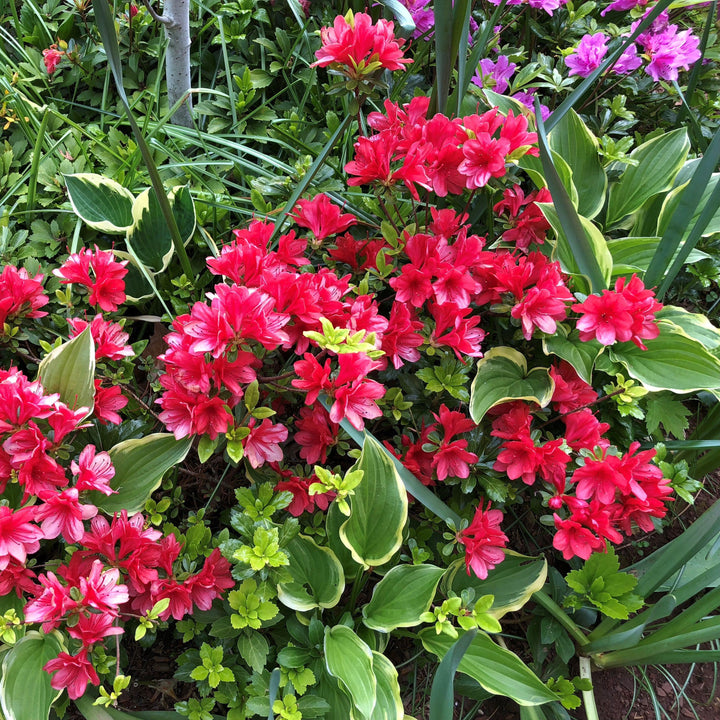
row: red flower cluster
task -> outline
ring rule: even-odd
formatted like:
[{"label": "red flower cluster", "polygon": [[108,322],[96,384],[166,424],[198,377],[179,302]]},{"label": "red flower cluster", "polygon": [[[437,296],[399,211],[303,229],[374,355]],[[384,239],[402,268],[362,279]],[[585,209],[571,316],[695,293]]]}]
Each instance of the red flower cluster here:
[{"label": "red flower cluster", "polygon": [[652,517],[661,518],[666,514],[665,502],[672,491],[659,468],[651,463],[656,451],[650,450],[637,453],[640,444],[634,442],[627,454],[616,455],[603,435],[609,428],[608,423],[600,423],[586,405],[597,400],[597,393],[577,375],[573,367],[564,362],[550,370],[556,385],[551,404],[560,414],[565,431],[563,436],[539,444],[536,439],[537,431],[532,430],[532,407],[520,401],[494,409],[493,436],[504,439],[493,469],[506,473],[511,480],[519,479],[532,486],[540,477],[547,485],[551,493],[548,503],[556,511],[566,506],[569,512],[565,517],[554,514],[556,532],[553,543],[567,560],[576,555],[586,560],[593,552],[604,550],[606,540],[617,543],[623,539],[621,532],[630,535],[635,525],[646,531],[653,528]]},{"label": "red flower cluster", "polygon": [[657,338],[659,334],[659,328],[655,321],[655,314],[663,307],[655,299],[652,291],[645,288],[644,283],[635,274],[626,285],[626,277],[618,278],[613,291],[603,290],[602,296],[590,295],[584,302],[573,305],[573,309],[582,314],[577,323],[581,341],[596,339],[604,345],[611,345],[617,342],[631,341],[643,350],[647,349],[641,340]]},{"label": "red flower cluster", "polygon": [[386,100],[384,113],[370,113],[367,123],[377,132],[369,137],[360,137],[355,146],[355,159],[344,167],[351,176],[348,185],[378,184],[386,189],[403,182],[415,199],[420,200],[416,186],[431,190],[441,198],[449,194],[461,194],[467,189],[475,189],[485,186],[490,179],[505,176],[507,163],[515,161],[526,154],[537,155],[538,149],[531,146],[538,140],[536,134],[528,131],[527,119],[521,115],[516,118],[511,110],[506,118],[495,108],[482,114],[450,119],[441,114],[426,119],[430,99],[421,95],[403,107]]},{"label": "red flower cluster", "polygon": [[39,273],[34,277],[30,277],[29,273],[23,268],[19,269],[11,265],[5,265],[0,276],[0,332],[6,323],[26,318],[38,318],[48,314],[38,309],[45,306],[49,301],[47,296],[43,294],[43,275]]},{"label": "red flower cluster", "polygon": [[160,531],[145,528],[145,518],[139,513],[130,518],[125,511],[110,522],[99,516],[92,521],[91,530],[77,539],[81,548],[74,552],[69,563],[39,577],[40,585],[34,592],[35,597],[26,604],[24,614],[26,622],[41,623],[45,633],[66,626],[70,636],[80,642],[81,650],[75,655],[64,653],[47,663],[44,669],[55,674],[50,684],[58,690],[67,688],[69,696],[74,699],[83,695],[88,682],[99,684],[97,675],[87,656],[94,646],[110,636],[122,634],[121,623],[130,617],[146,613],[159,601],[167,598],[170,606],[159,615],[163,621],[172,616],[176,621],[193,612],[194,607],[208,611],[214,599],[235,584],[230,575],[230,564],[216,549],[206,558],[201,569],[193,574],[176,570],[175,565],[182,548],[173,535],[162,538]]},{"label": "red flower cluster", "polygon": [[536,203],[553,202],[549,192],[545,187],[526,196],[520,186],[516,185],[512,188],[506,188],[503,193],[503,199],[494,205],[494,212],[501,216],[507,216],[509,228],[502,235],[502,239],[520,250],[527,252],[531,244],[539,245],[544,243],[546,233],[551,227],[540,210]]},{"label": "red flower cluster", "polygon": [[64,284],[77,283],[87,288],[90,292],[88,302],[94,306],[98,305],[105,312],[113,312],[126,300],[124,277],[128,272],[126,268],[127,261],[116,261],[112,251],[100,251],[96,245],[94,251],[87,249],[71,255],[60,268],[53,271],[55,275],[61,278]]},{"label": "red flower cluster", "polygon": [[472,522],[469,527],[458,534],[458,541],[466,547],[465,563],[468,576],[472,570],[479,579],[486,579],[490,570],[505,559],[504,549],[509,539],[499,528],[503,518],[502,512],[496,509],[490,509],[489,502],[486,509],[482,504],[478,506]]},{"label": "red flower cluster", "polygon": [[360,79],[381,69],[399,70],[413,61],[403,57],[401,46],[404,41],[394,37],[394,23],[381,19],[374,25],[370,16],[364,13],[354,13],[350,10],[345,16],[337,16],[332,27],[322,27],[321,32],[322,47],[316,52],[317,61],[310,66],[330,67],[354,79]]}]

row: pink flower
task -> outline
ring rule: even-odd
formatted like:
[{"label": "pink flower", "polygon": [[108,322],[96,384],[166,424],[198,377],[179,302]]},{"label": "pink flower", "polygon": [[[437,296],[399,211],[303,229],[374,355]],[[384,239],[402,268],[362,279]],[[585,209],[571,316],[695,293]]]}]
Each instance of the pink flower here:
[{"label": "pink flower", "polygon": [[99,510],[92,504],[83,505],[79,503],[77,488],[69,488],[59,493],[45,497],[45,503],[38,507],[35,520],[41,523],[41,528],[46,539],[55,538],[62,534],[67,543],[75,543],[81,540],[84,533],[83,521],[95,516]]},{"label": "pink flower", "polygon": [[382,68],[390,70],[399,70],[412,61],[403,57],[401,46],[404,41],[394,37],[394,26],[392,22],[381,19],[374,25],[370,16],[364,13],[354,14],[350,11],[345,17],[337,16],[332,27],[322,27],[321,32],[322,47],[316,53],[317,61],[310,67],[331,65],[352,78],[359,78]]},{"label": "pink flower", "polygon": [[89,324],[91,334],[95,344],[95,353],[96,361],[105,358],[116,361],[121,360],[125,357],[133,357],[135,353],[130,345],[126,344],[129,338],[129,334],[123,331],[122,326],[116,323],[106,321],[103,316],[97,314],[90,323],[79,318],[69,318],[68,322],[72,328],[71,337],[78,336]]},{"label": "pink flower", "polygon": [[508,542],[508,538],[499,528],[504,516],[500,510],[490,509],[489,502],[486,510],[482,504],[478,506],[472,522],[469,527],[459,533],[458,539],[466,548],[465,562],[467,574],[470,575],[471,569],[479,579],[486,579],[490,570],[504,560],[505,556],[503,549]]},{"label": "pink flower", "polygon": [[43,59],[48,75],[52,75],[65,54],[64,52],[58,50],[57,44],[53,44],[49,48],[42,50]]},{"label": "pink flower", "polygon": [[356,216],[348,213],[342,213],[339,207],[331,202],[325,194],[321,193],[310,200],[302,199],[298,200],[295,210],[295,214],[291,216],[297,225],[310,229],[319,241],[327,237],[341,233],[357,222]]},{"label": "pink flower", "polygon": [[109,484],[116,473],[109,453],[105,452],[96,453],[95,445],[87,445],[81,452],[77,463],[71,460],[71,471],[77,476],[76,487],[78,491],[95,490],[108,495],[114,493]]},{"label": "pink flower", "polygon": [[128,272],[125,266],[127,261],[116,262],[112,250],[102,251],[96,246],[93,251],[85,249],[79,253],[71,255],[60,268],[53,271],[55,275],[61,278],[64,284],[77,283],[86,287],[90,292],[88,300],[91,305],[97,305],[106,312],[113,312],[126,300],[124,277]]},{"label": "pink flower", "polygon": [[200,572],[188,578],[192,601],[199,609],[205,611],[209,610],[214,599],[220,597],[224,591],[234,586],[235,582],[231,575],[231,565],[222,555],[220,550],[215,548],[206,559]]},{"label": "pink flower", "polygon": [[593,35],[586,34],[572,53],[565,58],[565,63],[570,69],[569,75],[578,75],[582,77],[587,77],[599,67],[607,51],[607,45],[608,37],[603,33],[597,33]]},{"label": "pink flower", "polygon": [[485,186],[489,181],[491,177],[502,177],[506,172],[505,168],[506,156],[510,151],[510,144],[505,138],[496,139],[486,132],[481,132],[474,138],[467,140],[462,147],[464,158],[458,169],[467,177],[466,184],[469,189],[475,189]]},{"label": "pink flower", "polygon": [[248,424],[251,433],[243,440],[244,453],[253,468],[257,468],[268,462],[279,462],[284,458],[280,443],[285,441],[289,435],[286,427],[280,424],[274,424],[266,417],[258,427],[255,418],[251,418]]},{"label": "pink flower", "polygon": [[96,643],[100,643],[107,637],[124,634],[121,627],[114,625],[116,619],[112,614],[98,613],[82,613],[78,615],[77,624],[68,628],[68,633],[73,637],[81,641],[84,647],[89,647]]},{"label": "pink flower", "polygon": [[104,425],[108,423],[115,424],[119,424],[123,421],[117,411],[122,409],[128,404],[128,399],[123,396],[121,387],[117,385],[109,387],[103,387],[100,379],[94,379],[95,392],[93,413],[100,423]]},{"label": "pink flower", "polygon": [[28,555],[37,551],[40,546],[39,542],[44,535],[41,529],[30,523],[35,519],[36,507],[27,507],[14,511],[9,506],[0,506],[0,570],[4,570],[9,564],[13,558],[22,564],[24,564]]},{"label": "pink flower", "polygon": [[88,649],[84,648],[76,657],[62,651],[56,659],[50,661],[44,666],[44,670],[49,673],[55,673],[51,681],[51,686],[57,690],[67,689],[70,699],[78,699],[84,695],[88,682],[97,686],[100,682],[97,672],[88,658]]},{"label": "pink flower", "polygon": [[120,572],[117,568],[105,569],[101,560],[95,560],[87,577],[79,577],[79,584],[83,605],[117,616],[119,606],[128,601],[129,597],[127,585],[119,584]]}]

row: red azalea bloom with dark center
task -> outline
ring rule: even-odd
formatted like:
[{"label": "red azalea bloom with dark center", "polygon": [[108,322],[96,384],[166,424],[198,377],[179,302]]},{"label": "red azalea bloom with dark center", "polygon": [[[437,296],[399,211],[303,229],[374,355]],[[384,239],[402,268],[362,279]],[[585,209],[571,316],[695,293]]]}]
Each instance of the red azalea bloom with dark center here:
[{"label": "red azalea bloom with dark center", "polygon": [[331,202],[327,195],[320,193],[310,200],[302,199],[298,200],[292,219],[297,225],[310,229],[319,241],[336,234],[342,233],[357,222],[356,217],[349,213],[342,213],[340,208]]}]

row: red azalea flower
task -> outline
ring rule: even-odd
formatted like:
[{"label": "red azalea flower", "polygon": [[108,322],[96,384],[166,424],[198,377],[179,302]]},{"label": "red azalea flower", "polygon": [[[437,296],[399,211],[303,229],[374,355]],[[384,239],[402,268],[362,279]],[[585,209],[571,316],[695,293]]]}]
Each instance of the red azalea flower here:
[{"label": "red azalea flower", "polygon": [[67,689],[70,699],[77,699],[83,696],[89,682],[96,686],[100,683],[99,677],[88,656],[88,648],[83,648],[77,656],[72,656],[65,652],[61,652],[56,659],[52,660],[45,664],[44,670],[49,673],[55,673],[51,680],[51,686],[57,690]]},{"label": "red azalea flower", "polygon": [[283,454],[280,443],[285,441],[289,435],[286,427],[280,424],[274,424],[266,417],[258,427],[255,418],[251,418],[248,424],[251,433],[243,439],[244,454],[254,469],[268,462],[278,462],[282,460]]},{"label": "red azalea flower", "polygon": [[50,47],[42,51],[43,59],[48,75],[52,75],[65,54],[65,53],[59,50],[57,44],[52,44]]},{"label": "red azalea flower", "polygon": [[469,527],[459,533],[458,539],[466,548],[465,562],[467,574],[470,575],[471,569],[479,579],[486,579],[490,570],[504,560],[505,556],[503,549],[509,540],[499,527],[503,519],[503,513],[496,509],[490,509],[490,502],[485,509],[482,504],[478,506],[472,522]]},{"label": "red azalea flower", "polygon": [[120,386],[103,387],[100,379],[94,379],[95,392],[93,413],[100,423],[104,425],[109,423],[114,424],[120,424],[123,420],[117,411],[122,409],[128,404],[128,399],[122,394],[122,390]]},{"label": "red azalea flower", "polygon": [[116,361],[126,357],[133,357],[135,353],[130,345],[126,344],[129,338],[129,334],[125,332],[120,324],[106,321],[102,315],[96,315],[90,323],[77,317],[68,319],[71,329],[71,337],[77,336],[89,325],[91,334],[95,344],[95,355],[96,361],[105,358]]},{"label": "red azalea flower", "polygon": [[357,220],[355,216],[349,213],[342,213],[340,208],[331,202],[327,195],[320,193],[310,200],[299,199],[295,209],[295,214],[291,216],[297,225],[310,229],[318,241],[343,232],[351,226],[356,224]]},{"label": "red azalea flower", "polygon": [[402,69],[413,60],[404,58],[401,46],[404,40],[395,38],[393,22],[380,19],[377,24],[373,24],[371,17],[363,12],[354,14],[350,10],[345,17],[337,16],[332,27],[322,27],[321,32],[322,47],[316,53],[317,61],[310,66],[325,67],[329,65],[340,70],[352,78],[359,78],[383,68],[393,71]]}]

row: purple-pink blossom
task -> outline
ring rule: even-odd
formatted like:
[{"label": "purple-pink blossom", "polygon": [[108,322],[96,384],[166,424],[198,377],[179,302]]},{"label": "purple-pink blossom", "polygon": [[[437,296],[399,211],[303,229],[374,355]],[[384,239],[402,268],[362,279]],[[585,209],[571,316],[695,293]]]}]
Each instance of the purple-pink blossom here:
[{"label": "purple-pink blossom", "polygon": [[471,81],[479,87],[487,87],[501,94],[507,90],[509,85],[508,81],[515,72],[517,65],[508,61],[508,56],[499,55],[496,62],[488,58],[481,60],[477,71]]},{"label": "purple-pink blossom", "polygon": [[599,67],[607,51],[607,45],[608,37],[603,33],[597,33],[593,35],[585,34],[574,51],[565,58],[565,63],[570,69],[569,75],[578,75],[582,77],[587,77]]}]

